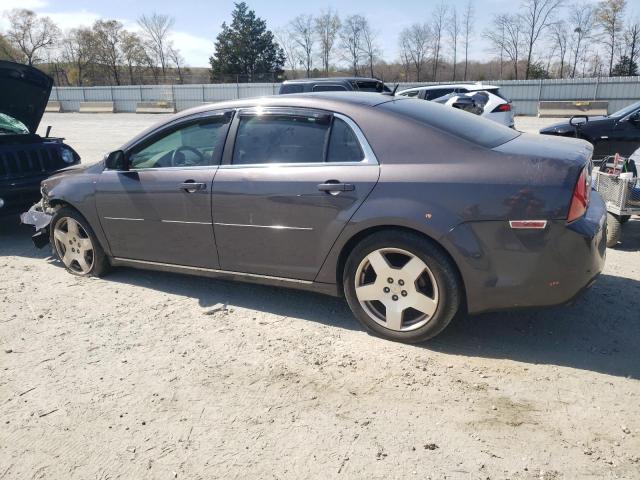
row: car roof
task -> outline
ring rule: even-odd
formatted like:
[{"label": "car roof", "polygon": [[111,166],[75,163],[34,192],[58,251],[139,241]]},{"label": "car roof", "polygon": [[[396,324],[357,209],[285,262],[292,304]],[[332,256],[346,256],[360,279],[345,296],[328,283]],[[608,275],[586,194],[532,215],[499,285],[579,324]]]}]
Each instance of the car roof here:
[{"label": "car roof", "polygon": [[367,77],[325,77],[321,78],[309,78],[297,79],[285,80],[282,84],[292,84],[315,83],[329,83],[343,81],[370,81],[381,82],[383,81],[375,78]]},{"label": "car roof", "polygon": [[354,109],[371,108],[391,101],[408,100],[408,99],[387,94],[368,92],[318,92],[258,97],[205,104],[182,111],[153,125],[136,136],[121,147],[125,149],[158,128],[190,116],[223,110],[258,107],[279,107],[306,108],[331,111],[346,114]]},{"label": "car roof", "polygon": [[465,88],[472,91],[499,89],[499,86],[482,84],[437,84],[433,85],[428,85],[406,89],[398,92],[398,94],[409,91],[424,90],[433,89],[456,88]]}]

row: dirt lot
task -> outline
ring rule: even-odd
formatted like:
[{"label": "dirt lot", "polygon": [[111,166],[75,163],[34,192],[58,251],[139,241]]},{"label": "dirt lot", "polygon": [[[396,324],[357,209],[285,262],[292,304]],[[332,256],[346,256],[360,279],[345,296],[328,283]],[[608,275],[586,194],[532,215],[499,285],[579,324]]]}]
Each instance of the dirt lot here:
[{"label": "dirt lot", "polygon": [[[407,346],[378,339],[363,332],[341,300],[308,293],[167,274],[118,269],[103,279],[81,279],[67,274],[58,263],[29,244],[30,230],[5,220],[0,226],[0,479],[207,479],[220,478],[515,479],[640,478],[640,220],[627,224],[627,242],[609,252],[604,275],[575,305],[547,310],[492,314],[462,319],[427,346]],[[46,116],[57,134],[67,137],[89,164],[158,118],[120,114],[116,116],[64,114]],[[530,130],[539,127],[537,119],[523,119]]]}]

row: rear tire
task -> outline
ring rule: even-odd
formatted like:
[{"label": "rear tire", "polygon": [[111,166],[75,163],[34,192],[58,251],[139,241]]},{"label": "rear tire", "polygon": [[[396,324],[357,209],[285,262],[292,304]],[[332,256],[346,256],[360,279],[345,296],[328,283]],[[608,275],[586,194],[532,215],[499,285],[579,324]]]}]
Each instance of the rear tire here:
[{"label": "rear tire", "polygon": [[54,215],[50,224],[50,240],[54,253],[62,263],[67,271],[77,276],[102,276],[109,270],[110,266],[109,260],[97,239],[91,227],[84,217],[76,210],[70,207],[62,207]]},{"label": "rear tire", "polygon": [[359,243],[350,254],[346,262],[343,277],[343,286],[347,301],[354,315],[367,330],[387,339],[409,343],[419,343],[435,337],[447,327],[461,307],[464,301],[464,294],[457,270],[447,255],[434,243],[418,235],[400,231],[386,231],[373,234]]},{"label": "rear tire", "polygon": [[606,245],[608,248],[612,248],[616,246],[619,242],[621,237],[622,224],[619,217],[611,213],[607,213],[607,238]]}]

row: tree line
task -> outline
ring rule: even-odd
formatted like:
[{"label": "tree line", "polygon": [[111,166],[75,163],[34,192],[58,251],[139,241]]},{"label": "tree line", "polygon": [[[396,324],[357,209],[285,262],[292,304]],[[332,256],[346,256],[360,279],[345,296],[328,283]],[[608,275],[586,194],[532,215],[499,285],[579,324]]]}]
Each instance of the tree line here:
[{"label": "tree line", "polygon": [[[174,18],[156,12],[137,18],[135,29],[127,29],[121,22],[111,19],[98,20],[90,27],[79,27],[64,32],[49,18],[24,9],[15,9],[7,13],[8,27],[0,35],[0,56],[40,67],[52,75],[58,85],[103,85],[224,82],[229,81],[274,81],[290,78],[341,75],[374,76],[389,81],[430,81],[553,78],[570,78],[584,76],[637,76],[640,53],[640,19],[629,17],[627,0],[603,0],[598,3],[570,3],[566,0],[519,0],[517,12],[495,13],[482,30],[477,21],[474,0],[469,0],[460,11],[443,0],[430,11],[425,20],[409,24],[399,32],[396,46],[385,45],[385,50],[397,52],[395,59],[384,58],[380,35],[364,14],[342,16],[334,9],[299,15],[274,31],[244,2],[236,3],[229,23],[223,22],[213,48],[209,70],[185,67],[184,59],[171,40]],[[471,60],[469,51],[480,39],[485,45],[486,60]]]}]

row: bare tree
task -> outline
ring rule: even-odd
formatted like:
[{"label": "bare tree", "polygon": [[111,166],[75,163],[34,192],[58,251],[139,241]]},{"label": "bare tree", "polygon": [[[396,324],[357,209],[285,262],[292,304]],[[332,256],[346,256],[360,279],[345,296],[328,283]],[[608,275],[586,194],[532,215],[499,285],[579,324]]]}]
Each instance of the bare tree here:
[{"label": "bare tree", "polygon": [[623,14],[626,7],[626,0],[604,0],[599,3],[596,14],[596,19],[599,26],[603,31],[603,42],[607,49],[609,56],[609,75],[613,74],[613,68],[615,56],[615,50],[619,34],[623,31]]},{"label": "bare tree", "polygon": [[131,32],[124,30],[122,34],[121,46],[123,58],[126,64],[129,76],[129,84],[135,84],[134,75],[134,69],[136,69],[145,63],[146,54],[142,40],[136,33]]},{"label": "bare tree", "polygon": [[430,26],[426,23],[421,24],[416,23],[402,30],[400,37],[400,47],[406,60],[408,65],[412,64],[416,72],[416,81],[420,82],[422,70],[428,53],[429,45],[432,39],[432,34]]},{"label": "bare tree", "polygon": [[571,31],[571,47],[573,58],[570,77],[575,78],[577,68],[580,60],[585,57],[585,50],[587,46],[587,42],[591,37],[594,22],[595,12],[594,8],[587,4],[577,3],[569,6],[569,23]]},{"label": "bare tree", "polygon": [[554,50],[554,53],[558,51],[558,58],[560,62],[560,66],[558,76],[560,78],[564,78],[565,63],[568,47],[568,42],[569,36],[566,22],[563,20],[553,24],[551,27],[551,38]]},{"label": "bare tree", "polygon": [[[95,37],[91,29],[85,28],[77,28],[69,31],[62,39],[60,47],[63,62],[71,66],[75,69],[74,74],[75,79],[74,83],[78,86],[82,86],[87,66],[94,62],[96,57]],[[66,82],[71,83],[69,77],[65,72]]]},{"label": "bare tree", "polygon": [[179,50],[174,46],[172,42],[169,42],[167,49],[167,54],[168,60],[172,63],[175,68],[176,72],[178,76],[178,84],[184,84],[184,59],[181,54]]},{"label": "bare tree", "polygon": [[320,51],[322,62],[322,66],[326,76],[328,76],[332,51],[337,37],[341,27],[341,23],[338,14],[332,10],[328,9],[315,18],[314,28],[320,44]]},{"label": "bare tree", "polygon": [[313,50],[315,38],[314,33],[314,18],[310,15],[299,15],[290,22],[289,29],[291,33],[291,37],[297,46],[300,53],[300,58],[303,68],[305,69],[307,78],[309,78],[313,63]]},{"label": "bare tree", "polygon": [[99,62],[106,66],[110,72],[116,85],[121,85],[119,70],[122,60],[122,54],[120,49],[121,37],[123,26],[118,20],[97,20],[93,26],[93,31],[95,39],[97,58]]},{"label": "bare tree", "polygon": [[433,73],[433,80],[437,82],[437,75],[440,58],[442,41],[448,9],[447,5],[442,1],[436,8],[432,16],[432,21],[433,51],[434,62]]},{"label": "bare tree", "polygon": [[473,32],[474,10],[472,0],[469,0],[466,6],[463,17],[463,38],[465,57],[464,70],[464,74],[463,78],[466,82],[468,71],[468,55],[471,36]]},{"label": "bare tree", "polygon": [[631,76],[633,75],[637,75],[637,67],[638,59],[640,56],[640,20],[637,19],[630,23],[625,31],[624,38],[626,49],[625,55],[629,58],[628,70],[627,75]]},{"label": "bare tree", "polygon": [[380,53],[380,50],[377,44],[377,32],[373,30],[367,19],[365,17],[362,27],[362,53],[369,66],[369,73],[371,77],[374,77],[374,63]]},{"label": "bare tree", "polygon": [[60,30],[49,17],[41,17],[31,10],[21,9],[15,9],[10,11],[7,15],[9,22],[9,26],[6,32],[6,38],[12,46],[23,58],[14,58],[15,62],[25,60],[29,66],[41,59],[40,54],[50,48],[53,47],[60,35]]},{"label": "bare tree", "polygon": [[363,27],[366,22],[365,18],[360,15],[353,15],[345,18],[339,33],[340,44],[343,51],[343,55],[345,59],[350,65],[354,75],[358,77],[359,73],[360,63],[362,59],[363,33]]},{"label": "bare tree", "polygon": [[522,0],[522,6],[524,11],[521,15],[523,26],[523,32],[526,39],[526,64],[525,79],[528,79],[532,63],[532,58],[535,45],[545,31],[554,21],[557,11],[561,5],[563,0]]},{"label": "bare tree", "polygon": [[503,14],[494,17],[493,21],[489,29],[485,31],[484,36],[488,41],[494,51],[502,52],[509,58],[514,70],[515,79],[518,79],[518,64],[522,50],[523,38],[523,28],[521,19],[518,15],[508,14]]},{"label": "bare tree", "polygon": [[452,55],[452,64],[453,68],[452,79],[455,82],[456,78],[457,56],[459,39],[461,28],[462,28],[460,18],[458,15],[455,5],[451,10],[451,12],[447,24],[447,31],[449,35],[449,42],[451,47]]},{"label": "bare tree", "polygon": [[167,61],[167,51],[169,42],[168,38],[174,25],[175,20],[168,15],[160,14],[154,12],[150,16],[142,15],[138,20],[138,24],[142,30],[143,36],[148,43],[150,48],[153,53],[155,58],[160,65],[163,77],[166,75]]},{"label": "bare tree", "polygon": [[296,71],[300,62],[300,53],[296,42],[290,29],[285,27],[274,32],[274,35],[278,43],[284,52],[285,58],[285,66],[291,71],[295,78]]}]

